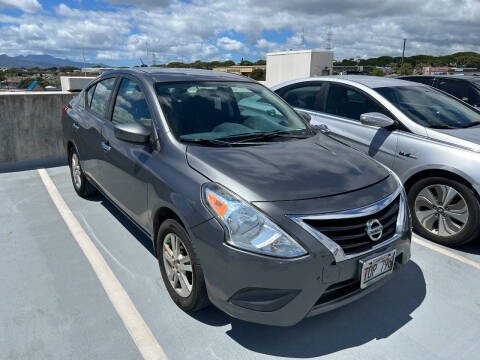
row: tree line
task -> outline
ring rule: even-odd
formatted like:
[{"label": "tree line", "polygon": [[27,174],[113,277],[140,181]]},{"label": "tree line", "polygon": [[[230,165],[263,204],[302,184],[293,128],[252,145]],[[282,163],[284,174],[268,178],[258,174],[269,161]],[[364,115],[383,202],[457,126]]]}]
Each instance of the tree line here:
[{"label": "tree line", "polygon": [[[421,64],[425,66],[459,66],[480,68],[480,54],[475,52],[458,52],[453,54],[437,56],[427,55],[420,55],[408,56],[404,58],[404,63],[409,63],[412,67],[416,67]],[[382,56],[380,57],[365,59],[360,59],[356,60],[352,58],[334,62],[334,66],[351,66],[355,65],[366,66],[382,66],[382,67],[395,65],[399,65],[402,61],[401,57]]]}]

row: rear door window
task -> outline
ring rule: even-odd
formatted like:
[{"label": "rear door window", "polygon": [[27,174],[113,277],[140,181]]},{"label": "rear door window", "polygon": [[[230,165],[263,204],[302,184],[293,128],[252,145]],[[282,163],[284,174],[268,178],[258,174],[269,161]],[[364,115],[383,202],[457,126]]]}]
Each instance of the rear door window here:
[{"label": "rear door window", "polygon": [[123,78],[115,102],[112,118],[112,123],[117,125],[119,124],[134,123],[136,122],[148,128],[151,128],[152,120],[145,97],[140,87],[132,80]]},{"label": "rear door window", "polygon": [[325,112],[334,115],[356,120],[360,120],[360,115],[371,112],[379,112],[390,116],[383,107],[376,102],[370,97],[362,92],[347,86],[333,83],[329,85],[326,103]]},{"label": "rear door window", "polygon": [[[96,84],[92,99],[91,98],[90,110],[100,117],[105,118],[110,96],[114,86],[116,78],[110,78],[99,82]],[[88,99],[88,93],[87,95],[87,101]]]}]

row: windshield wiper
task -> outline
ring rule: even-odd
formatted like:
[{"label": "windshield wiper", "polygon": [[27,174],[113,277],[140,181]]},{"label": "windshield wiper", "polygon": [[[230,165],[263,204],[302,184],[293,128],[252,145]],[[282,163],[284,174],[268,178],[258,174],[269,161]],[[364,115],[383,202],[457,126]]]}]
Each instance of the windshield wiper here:
[{"label": "windshield wiper", "polygon": [[223,146],[232,146],[232,144],[231,142],[214,139],[199,138],[197,139],[181,139],[182,142],[186,142],[200,144],[206,145]]},{"label": "windshield wiper", "polygon": [[480,121],[477,121],[473,122],[462,127],[463,128],[467,128],[475,126],[480,125]]},{"label": "windshield wiper", "polygon": [[247,142],[267,140],[272,139],[277,137],[302,139],[310,137],[312,135],[309,133],[305,133],[306,129],[301,131],[302,133],[295,131],[283,131],[269,132],[253,134],[251,137],[247,137],[241,140],[236,142]]}]

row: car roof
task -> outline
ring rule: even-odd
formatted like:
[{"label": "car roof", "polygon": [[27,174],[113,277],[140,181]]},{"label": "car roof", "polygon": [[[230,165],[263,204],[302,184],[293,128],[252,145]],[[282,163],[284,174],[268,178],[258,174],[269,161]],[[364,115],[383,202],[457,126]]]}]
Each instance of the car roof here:
[{"label": "car roof", "polygon": [[382,87],[403,86],[425,86],[419,83],[414,83],[411,81],[402,80],[394,78],[382,77],[363,75],[334,75],[332,76],[324,76],[307,78],[289,81],[272,87],[272,89],[277,89],[284,86],[293,84],[305,81],[307,82],[312,81],[337,81],[347,83],[355,83],[360,84],[373,89]]},{"label": "car roof", "polygon": [[118,73],[128,73],[140,77],[144,76],[152,79],[157,82],[195,81],[232,81],[255,82],[257,81],[245,76],[218,71],[200,69],[178,68],[143,67],[139,67],[137,68],[125,68],[108,71],[103,73],[102,76],[112,75]]}]

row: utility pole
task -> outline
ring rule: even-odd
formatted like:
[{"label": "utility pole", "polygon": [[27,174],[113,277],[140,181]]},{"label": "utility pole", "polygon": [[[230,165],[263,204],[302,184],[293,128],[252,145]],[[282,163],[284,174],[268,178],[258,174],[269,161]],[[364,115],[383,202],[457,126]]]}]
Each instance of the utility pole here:
[{"label": "utility pole", "polygon": [[86,67],[85,56],[85,52],[83,47],[82,50],[83,64],[84,72],[84,76],[86,76]]},{"label": "utility pole", "polygon": [[302,28],[302,49],[305,49],[305,33],[303,25]]},{"label": "utility pole", "polygon": [[402,53],[401,70],[401,75],[403,75],[403,70],[404,70],[403,68],[405,52],[406,43],[407,39],[405,37],[403,40],[403,49]]},{"label": "utility pole", "polygon": [[146,42],[146,59],[147,63],[149,62],[150,50],[150,44],[148,39]]}]

